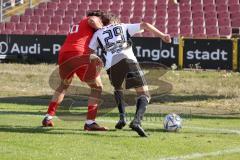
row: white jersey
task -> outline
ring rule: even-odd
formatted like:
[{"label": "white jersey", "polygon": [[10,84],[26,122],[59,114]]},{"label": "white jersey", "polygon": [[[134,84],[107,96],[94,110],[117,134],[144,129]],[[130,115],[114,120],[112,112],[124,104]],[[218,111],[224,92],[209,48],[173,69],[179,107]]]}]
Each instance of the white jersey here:
[{"label": "white jersey", "polygon": [[106,70],[110,68],[112,66],[116,64],[120,61],[125,58],[131,59],[136,62],[137,62],[137,60],[133,52],[132,48],[132,44],[130,40],[130,37],[136,33],[141,31],[140,26],[140,24],[125,24],[121,23],[123,24],[114,24],[106,26],[101,29],[97,30],[94,34],[90,42],[89,47],[91,49],[97,52],[97,48],[99,47],[102,49],[103,55],[103,60],[105,64],[105,66],[104,64]]}]

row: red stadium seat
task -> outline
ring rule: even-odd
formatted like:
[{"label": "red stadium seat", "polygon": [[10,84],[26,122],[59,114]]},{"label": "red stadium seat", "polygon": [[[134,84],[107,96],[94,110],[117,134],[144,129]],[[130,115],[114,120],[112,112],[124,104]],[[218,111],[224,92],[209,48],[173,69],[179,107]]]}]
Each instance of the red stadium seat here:
[{"label": "red stadium seat", "polygon": [[205,23],[206,27],[211,26],[217,26],[218,24],[217,18],[207,18],[209,19],[205,19]]},{"label": "red stadium seat", "polygon": [[37,24],[37,31],[43,30],[41,31],[47,31],[48,29],[48,24],[46,23],[40,23],[42,24]]},{"label": "red stadium seat", "polygon": [[25,31],[26,29],[26,23],[22,22],[21,23],[17,23],[16,26],[16,30],[20,30]]},{"label": "red stadium seat", "polygon": [[76,13],[76,17],[81,16],[81,17],[86,16],[87,12],[86,10],[78,10]]},{"label": "red stadium seat", "polygon": [[218,23],[219,27],[228,26],[232,25],[231,24],[230,19],[228,18],[220,18],[219,20],[218,18]]},{"label": "red stadium seat", "polygon": [[30,20],[31,23],[35,23],[39,24],[40,22],[40,18],[42,18],[38,15],[35,15],[31,17]]},{"label": "red stadium seat", "polygon": [[215,0],[215,3],[218,5],[223,5],[228,3],[228,0]]},{"label": "red stadium seat", "polygon": [[205,34],[205,30],[203,26],[193,26],[193,36],[196,35],[198,35]]},{"label": "red stadium seat", "polygon": [[2,30],[1,33],[2,34],[11,34],[12,32],[12,30],[10,29],[4,29],[6,30]]},{"label": "red stadium seat", "polygon": [[95,3],[91,3],[93,4],[89,5],[89,10],[98,10],[99,9],[99,5]]},{"label": "red stadium seat", "polygon": [[48,9],[52,9],[56,10],[57,8],[57,6],[58,4],[54,2],[47,2],[47,7]]},{"label": "red stadium seat", "polygon": [[5,30],[5,23],[0,23],[0,30]]},{"label": "red stadium seat", "polygon": [[210,5],[208,4],[212,5],[210,4],[215,4],[215,0],[203,0],[203,4],[206,5]]},{"label": "red stadium seat", "polygon": [[11,30],[15,30],[16,24],[13,22],[6,22],[5,25],[5,30],[9,30],[7,29]]},{"label": "red stadium seat", "polygon": [[65,12],[65,16],[70,16],[75,17],[75,11],[73,10],[68,10],[66,11]]},{"label": "red stadium seat", "polygon": [[222,37],[230,37],[231,35],[231,27],[224,26],[226,27],[220,27],[219,30],[219,35]]},{"label": "red stadium seat", "polygon": [[51,23],[55,23],[60,24],[62,23],[62,17],[60,16],[55,16],[51,18]]},{"label": "red stadium seat", "polygon": [[209,4],[204,6],[204,11],[206,12],[211,11],[215,11],[216,9],[216,5],[212,4]]},{"label": "red stadium seat", "polygon": [[45,35],[46,33],[46,31],[44,30],[38,30],[33,33],[36,35]]},{"label": "red stadium seat", "polygon": [[240,11],[240,5],[238,4],[232,4],[234,5],[229,5],[229,11],[231,12],[235,12]]},{"label": "red stadium seat", "polygon": [[143,11],[141,10],[137,10],[135,9],[133,13],[133,16],[143,16]]},{"label": "red stadium seat", "polygon": [[57,33],[59,30],[59,24],[53,23],[48,25],[48,30],[55,30]]},{"label": "red stadium seat", "polygon": [[30,16],[26,15],[21,15],[20,18],[21,23],[22,22],[29,23],[30,21]]},{"label": "red stadium seat", "polygon": [[235,5],[239,4],[239,0],[229,0],[228,3],[230,5]]},{"label": "red stadium seat", "polygon": [[140,23],[142,21],[142,17],[141,16],[137,16],[130,19],[131,24],[132,23]]},{"label": "red stadium seat", "polygon": [[82,20],[83,16],[78,16],[74,18],[73,19],[73,23],[76,24],[77,24]]},{"label": "red stadium seat", "polygon": [[62,2],[57,5],[57,10],[62,9],[62,10],[66,10],[67,8],[68,3],[62,3]]},{"label": "red stadium seat", "polygon": [[11,34],[18,35],[19,35],[23,34],[23,31],[21,30],[15,30],[11,32]]},{"label": "red stadium seat", "polygon": [[194,18],[193,21],[193,26],[204,26],[204,18]]},{"label": "red stadium seat", "polygon": [[166,27],[163,25],[158,25],[156,26],[158,30],[159,29],[161,32],[165,33],[166,31]]},{"label": "red stadium seat", "polygon": [[37,16],[43,16],[44,14],[44,10],[39,8],[35,8],[34,11],[34,15]]},{"label": "red stadium seat", "polygon": [[177,25],[175,26],[179,25],[179,19],[175,17],[176,18],[172,17],[174,18],[168,18],[168,22],[167,25]]},{"label": "red stadium seat", "polygon": [[192,16],[192,12],[190,11],[181,11],[180,13],[180,17],[183,18],[191,18]]},{"label": "red stadium seat", "polygon": [[191,0],[181,0],[181,3],[185,3],[190,4]]},{"label": "red stadium seat", "polygon": [[227,12],[228,10],[228,5],[224,4],[225,5],[220,5],[216,7],[217,12]]},{"label": "red stadium seat", "polygon": [[109,11],[110,9],[110,4],[108,2],[107,4],[103,4],[99,5],[99,9],[105,11]]},{"label": "red stadium seat", "polygon": [[43,2],[41,2],[38,6],[38,8],[40,8],[44,10],[47,9],[47,3]]},{"label": "red stadium seat", "polygon": [[237,18],[233,18],[231,22],[231,26],[234,27],[240,27],[240,18],[238,16]]},{"label": "red stadium seat", "polygon": [[203,6],[200,2],[200,4],[197,3],[197,4],[194,5],[194,3],[191,7],[191,10],[195,12],[199,11],[203,11]]},{"label": "red stadium seat", "polygon": [[193,18],[204,18],[204,12],[202,11],[196,11],[198,12],[193,12],[192,15]]},{"label": "red stadium seat", "polygon": [[56,35],[67,35],[69,32],[70,31],[62,30],[58,32],[57,31]]},{"label": "red stadium seat", "polygon": [[78,9],[81,9],[84,10],[82,9],[87,10],[89,9],[89,7],[88,3],[81,3],[78,5]]},{"label": "red stadium seat", "polygon": [[115,4],[117,3],[115,3],[110,6],[110,10],[119,10],[120,12],[121,8],[121,4],[119,3]]},{"label": "red stadium seat", "polygon": [[69,32],[70,28],[70,24],[66,23],[61,24],[63,25],[59,25],[59,31],[65,31]]},{"label": "red stadium seat", "polygon": [[65,16],[65,10],[63,9],[59,9],[55,11],[55,15],[58,16]]},{"label": "red stadium seat", "polygon": [[192,37],[192,27],[188,25],[186,26],[181,26],[180,29],[180,35],[186,37]]},{"label": "red stadium seat", "polygon": [[167,21],[166,18],[162,17],[158,17],[156,20],[156,24],[154,25],[159,26],[165,25]]},{"label": "red stadium seat", "polygon": [[240,11],[236,11],[238,12],[232,12],[230,16],[232,20],[233,19],[239,17],[240,17]]},{"label": "red stadium seat", "polygon": [[191,11],[191,5],[186,3],[180,3],[180,7],[179,8],[181,12],[184,11]]},{"label": "red stadium seat", "polygon": [[167,12],[163,10],[164,11],[158,10],[160,11],[156,11],[156,17],[161,17],[165,18],[167,16]]},{"label": "red stadium seat", "polygon": [[72,24],[73,22],[73,17],[71,16],[65,16],[63,19],[63,23],[67,23]]},{"label": "red stadium seat", "polygon": [[157,5],[156,8],[157,11],[167,11],[167,5]]},{"label": "red stadium seat", "polygon": [[44,11],[44,16],[50,16],[51,17],[55,15],[54,10],[52,9],[48,9]]},{"label": "red stadium seat", "polygon": [[22,34],[27,35],[33,35],[34,33],[34,31],[32,30],[27,30],[22,32],[24,33]]},{"label": "red stadium seat", "polygon": [[57,31],[53,30],[48,30],[47,32],[46,30],[46,35],[56,35]]},{"label": "red stadium seat", "polygon": [[218,28],[217,26],[209,26],[207,27],[206,28],[206,33],[208,37],[219,37]]},{"label": "red stadium seat", "polygon": [[222,18],[226,18],[230,19],[230,13],[228,12],[219,12],[218,14],[218,18],[221,19]]},{"label": "red stadium seat", "polygon": [[121,19],[121,22],[125,23],[129,23],[130,22],[130,18],[127,16],[121,16],[120,21]]},{"label": "red stadium seat", "polygon": [[27,8],[25,11],[24,15],[26,15],[30,16],[34,15],[34,10],[30,8]]},{"label": "red stadium seat", "polygon": [[152,16],[153,17],[155,13],[155,10],[153,9],[149,10],[151,9],[147,10],[145,10],[145,16]]},{"label": "red stadium seat", "polygon": [[13,15],[10,20],[12,22],[19,23],[20,21],[20,16],[17,15]]},{"label": "red stadium seat", "polygon": [[192,19],[188,18],[181,18],[180,21],[180,26],[186,26],[187,25],[192,26]]},{"label": "red stadium seat", "polygon": [[69,5],[68,3],[67,10],[77,10],[78,8],[78,4],[76,3],[70,3]]},{"label": "red stadium seat", "polygon": [[26,30],[30,30],[35,31],[37,30],[37,24],[35,23],[31,23],[26,25]]},{"label": "red stadium seat", "polygon": [[147,16],[142,19],[144,20],[142,21],[147,22],[151,24],[155,25],[155,19],[152,17]]},{"label": "red stadium seat", "polygon": [[168,26],[167,31],[168,35],[169,33],[171,37],[175,37],[179,35],[179,27],[177,26]]},{"label": "red stadium seat", "polygon": [[191,2],[194,6],[194,4],[198,4],[202,3],[202,0],[191,0]]},{"label": "red stadium seat", "polygon": [[175,18],[178,18],[179,17],[179,13],[177,12],[168,11],[168,18],[173,18],[171,17]]},{"label": "red stadium seat", "polygon": [[40,23],[46,23],[50,24],[51,22],[51,17],[49,16],[44,16],[40,18]]},{"label": "red stadium seat", "polygon": [[217,18],[217,12],[213,11],[208,11],[210,12],[205,12],[205,16],[204,14],[205,19],[212,18]]}]

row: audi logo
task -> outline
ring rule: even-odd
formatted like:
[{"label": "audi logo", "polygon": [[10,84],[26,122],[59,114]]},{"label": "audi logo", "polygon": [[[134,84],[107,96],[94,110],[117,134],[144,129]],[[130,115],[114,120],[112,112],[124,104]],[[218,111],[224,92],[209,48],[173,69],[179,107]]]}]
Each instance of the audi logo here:
[{"label": "audi logo", "polygon": [[0,41],[0,54],[6,54],[8,50],[8,44],[7,43],[2,41],[1,43]]}]

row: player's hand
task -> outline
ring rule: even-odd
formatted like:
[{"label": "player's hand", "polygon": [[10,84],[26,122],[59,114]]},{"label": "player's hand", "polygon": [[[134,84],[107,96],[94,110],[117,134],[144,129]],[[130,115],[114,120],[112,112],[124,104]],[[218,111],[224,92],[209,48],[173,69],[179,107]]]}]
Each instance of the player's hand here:
[{"label": "player's hand", "polygon": [[165,43],[171,43],[171,39],[170,35],[166,34],[161,38]]},{"label": "player's hand", "polygon": [[89,56],[90,62],[93,61],[98,60],[100,58],[98,56],[94,54],[90,54],[90,58]]}]

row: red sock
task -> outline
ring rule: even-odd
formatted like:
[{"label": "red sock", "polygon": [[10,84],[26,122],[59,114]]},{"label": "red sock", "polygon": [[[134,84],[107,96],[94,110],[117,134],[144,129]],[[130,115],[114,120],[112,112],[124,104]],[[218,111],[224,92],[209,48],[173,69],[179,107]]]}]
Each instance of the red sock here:
[{"label": "red sock", "polygon": [[52,116],[54,116],[57,108],[58,107],[58,103],[56,102],[50,102],[47,113]]},{"label": "red sock", "polygon": [[97,109],[98,109],[97,105],[89,105],[88,107],[87,120],[95,120],[97,113]]}]

